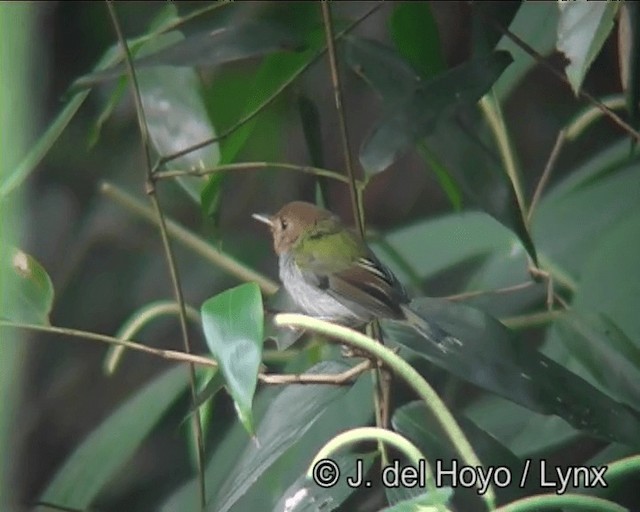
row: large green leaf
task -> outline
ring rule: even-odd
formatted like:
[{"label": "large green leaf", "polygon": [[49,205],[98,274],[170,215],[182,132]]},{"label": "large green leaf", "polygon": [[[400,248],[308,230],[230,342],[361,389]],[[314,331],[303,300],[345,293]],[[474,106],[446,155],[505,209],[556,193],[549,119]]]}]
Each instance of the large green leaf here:
[{"label": "large green leaf", "polygon": [[[342,386],[312,385],[290,385],[272,401],[260,422],[255,435],[257,442],[246,445],[245,449],[237,457],[237,461],[227,476],[209,510],[220,512],[230,510],[255,482],[282,454],[302,437],[332,403],[347,392],[349,388]],[[348,369],[347,365],[333,361],[327,361],[315,366],[306,373],[339,373]]]},{"label": "large green leaf", "polygon": [[[629,156],[628,140],[619,140],[600,152],[561,181],[544,196],[532,219],[532,231],[538,251],[543,261],[548,261],[570,278],[576,282],[593,251],[602,246],[601,240],[624,218],[634,212],[637,207],[637,198],[634,192],[640,185],[640,175],[637,171],[638,155]],[[525,253],[511,243],[498,246],[468,282],[468,290],[480,289],[487,290],[523,283],[531,278],[527,273],[527,259]],[[533,304],[540,304],[545,292],[541,285],[516,293],[479,297],[470,301],[495,315],[507,315],[520,314]],[[555,280],[556,287],[562,292],[563,285]],[[606,208],[594,208],[593,205],[606,205]],[[484,231],[480,230],[474,236],[481,237]]]},{"label": "large green leaf", "polygon": [[[283,50],[300,50],[302,43],[294,34],[264,21],[249,20],[242,23],[230,24],[204,32],[191,35],[183,39],[164,43],[161,48],[134,61],[136,69],[157,66],[188,67],[203,66],[217,66],[224,63],[245,59]],[[73,86],[79,88],[92,87],[101,82],[116,78],[126,73],[126,65],[120,64],[106,70],[92,73],[77,80]]]},{"label": "large green leaf", "polygon": [[258,285],[254,283],[246,283],[211,298],[204,302],[201,308],[202,323],[207,345],[216,359],[224,376],[228,390],[234,400],[240,420],[249,432],[253,434],[252,406],[253,396],[256,388],[258,371],[261,360],[263,337],[263,314],[262,301]]},{"label": "large green leaf", "polygon": [[[472,258],[500,250],[511,251],[514,244],[518,244],[516,237],[503,226],[485,213],[477,212],[463,212],[426,220],[412,225],[400,228],[385,234],[385,241],[398,252],[402,254],[407,264],[422,278],[430,277],[450,267]],[[385,253],[385,245],[378,244],[374,239],[371,244],[379,255]],[[399,276],[407,277],[401,268],[394,265],[392,259],[387,260]]]},{"label": "large green leaf", "polygon": [[[159,155],[168,155],[182,150],[196,143],[213,138],[216,134],[209,118],[201,93],[200,79],[194,69],[162,66],[137,70],[137,77],[150,139]],[[211,144],[173,160],[164,166],[169,169],[188,169],[214,166],[218,163],[220,156],[218,144]],[[180,177],[178,181],[195,202],[199,202],[201,190],[207,180],[197,177]],[[182,42],[183,36],[175,30],[142,46],[141,53],[147,52],[167,41]]]},{"label": "large green leaf", "polygon": [[[333,437],[347,430],[369,424],[374,416],[373,405],[373,384],[372,379],[365,377],[357,380],[346,393],[336,399],[321,415],[297,442],[285,451],[236,504],[234,508],[241,510],[254,510],[262,508],[277,510],[276,502],[287,501],[286,496],[292,497],[288,490],[297,481],[301,481],[306,474],[310,464],[319,450]],[[340,489],[338,485],[325,494],[325,499],[336,505],[350,493],[348,489]],[[268,504],[264,501],[267,495],[272,498]],[[346,475],[346,471],[341,467],[341,472]]]},{"label": "large green leaf", "polygon": [[[554,50],[556,41],[556,31],[558,15],[558,8],[556,2],[522,2],[514,18],[509,26],[509,30],[525,42],[542,56],[546,56]],[[499,50],[506,50],[512,55],[514,62],[507,68],[494,85],[493,90],[497,98],[504,100],[534,66],[538,64],[535,58],[530,55],[505,34],[496,47]]]},{"label": "large green leaf", "polygon": [[565,345],[572,357],[586,368],[593,380],[609,393],[630,406],[640,410],[640,347],[620,330],[617,325],[606,317],[587,317],[574,312],[570,312],[557,321],[554,327],[558,330],[561,340]]},{"label": "large green leaf", "polygon": [[186,388],[188,381],[188,374],[182,366],[166,372],[139,390],[96,428],[76,449],[57,472],[39,500],[76,509],[88,508],[98,494],[117,472],[130,458],[169,407]]},{"label": "large green leaf", "polygon": [[561,418],[557,416],[548,416],[536,413],[512,402],[507,401],[495,395],[484,395],[465,408],[465,414],[481,428],[497,439],[517,456],[523,458],[546,453],[579,438],[579,432],[572,428]]},{"label": "large green leaf", "polygon": [[566,73],[574,93],[578,93],[587,71],[598,54],[612,29],[616,13],[621,4],[616,2],[607,2],[591,3],[584,1],[576,2],[561,2],[557,4],[560,14],[558,26],[557,50],[564,53],[569,61],[566,67]]},{"label": "large green leaf", "polygon": [[[439,423],[422,402],[412,402],[397,409],[393,415],[392,422],[394,429],[412,441],[430,461],[442,460],[445,468],[451,467],[452,462],[460,457],[452,446],[448,437],[443,431]],[[510,450],[464,415],[456,415],[456,420],[463,430],[485,468],[506,466],[515,474],[522,468],[522,461],[517,457]],[[496,488],[500,502],[507,502],[523,496],[525,491],[515,484],[504,488]],[[467,496],[461,497],[468,508],[478,505],[478,499],[475,489]]]},{"label": "large green leaf", "polygon": [[[323,41],[323,32],[319,28],[309,33],[307,41],[308,49],[302,52],[272,55],[267,57],[251,80],[253,86],[244,100],[243,115],[247,115],[261,105],[285,84],[306,67],[315,56]],[[234,131],[224,142],[222,156],[222,163],[229,163],[233,162],[251,134],[256,124],[257,119],[253,118]],[[242,101],[241,97],[236,101]]]},{"label": "large green leaf", "polygon": [[516,341],[512,333],[492,317],[476,309],[442,300],[422,298],[411,302],[412,309],[429,323],[441,329],[450,336],[437,344],[428,342],[409,328],[383,321],[383,326],[390,339],[406,347],[440,367],[465,380],[535,411],[560,416],[577,429],[606,440],[623,442],[633,446],[640,444],[640,415],[604,394],[581,378],[527,345]]},{"label": "large green leaf", "polygon": [[428,3],[418,2],[403,2],[396,5],[389,19],[389,32],[398,51],[422,78],[427,79],[437,75],[446,68],[442,52],[437,25]]},{"label": "large green leaf", "polygon": [[54,291],[52,283],[46,271],[34,258],[20,250],[12,248],[4,244],[0,249],[0,318],[11,321],[49,325],[49,314],[53,305]]},{"label": "large green leaf", "polygon": [[[435,130],[439,121],[461,107],[474,104],[485,94],[512,60],[508,52],[499,52],[467,62],[423,83],[415,73],[393,75],[387,63],[399,60],[391,49],[379,43],[350,37],[347,41],[347,62],[359,75],[364,77],[381,95],[386,102],[385,114],[364,142],[360,151],[360,162],[367,173],[377,173],[387,168],[403,153],[422,138]],[[379,76],[390,78],[382,82]],[[393,67],[403,68],[402,62]]]}]

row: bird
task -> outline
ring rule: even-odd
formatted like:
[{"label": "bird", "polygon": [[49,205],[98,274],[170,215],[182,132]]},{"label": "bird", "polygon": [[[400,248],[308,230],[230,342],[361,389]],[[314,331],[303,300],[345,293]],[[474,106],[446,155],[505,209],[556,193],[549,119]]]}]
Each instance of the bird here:
[{"label": "bird", "polygon": [[345,226],[338,216],[309,202],[293,201],[285,205],[273,215],[254,213],[253,218],[268,225],[273,239],[273,248],[279,260],[279,277],[286,291],[300,311],[309,316],[351,327],[359,327],[375,319],[387,319],[407,323],[425,338],[441,346],[443,341],[457,341],[437,326],[427,321],[410,307],[410,300],[405,289],[390,269],[381,262],[361,237]]}]

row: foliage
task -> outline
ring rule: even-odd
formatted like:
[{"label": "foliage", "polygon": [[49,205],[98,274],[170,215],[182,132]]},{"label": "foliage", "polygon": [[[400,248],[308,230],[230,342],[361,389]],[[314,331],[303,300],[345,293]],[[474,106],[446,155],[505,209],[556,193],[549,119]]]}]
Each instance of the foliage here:
[{"label": "foliage", "polygon": [[[165,4],[140,11],[113,2],[94,19],[109,44],[90,72],[69,77],[64,105],[19,159],[1,161],[0,206],[5,213],[24,189],[51,190],[57,178],[69,186],[87,217],[76,243],[65,246],[66,274],[53,263],[50,233],[64,222],[44,200],[31,228],[35,242],[14,236],[0,247],[1,342],[22,346],[15,333],[31,330],[66,337],[34,346],[34,386],[53,390],[61,372],[77,375],[82,364],[97,370],[102,362],[69,359],[72,335],[109,343],[108,376],[92,376],[97,389],[119,389],[114,410],[91,398],[93,422],[81,417],[80,433],[34,492],[24,483],[6,503],[26,500],[42,509],[205,510],[529,510],[558,509],[629,510],[639,505],[632,479],[640,468],[640,273],[638,134],[624,119],[637,120],[637,56],[637,10],[616,4],[522,4],[499,13],[491,6],[460,4],[471,30],[448,32],[447,18],[438,4],[221,3],[186,5]],[[275,267],[266,231],[250,224],[250,213],[275,210],[286,200],[317,196],[336,212],[352,211],[383,226],[369,237],[371,246],[415,295],[414,309],[456,344],[430,345],[399,325],[381,322],[386,347],[341,327],[279,315],[282,304],[268,299],[276,287],[260,270]],[[384,413],[383,373],[339,351],[339,342],[353,345],[392,369],[390,431],[381,430]],[[98,172],[50,178],[52,171],[80,157],[82,143],[90,146]],[[334,487],[311,480],[318,452],[334,460],[342,473]],[[421,466],[422,484],[383,485],[382,476],[397,467]],[[607,44],[619,29],[620,82],[611,79]],[[34,410],[18,386],[1,392],[14,409]],[[26,373],[15,351],[7,354],[0,374]],[[456,463],[474,477],[466,483],[438,473]],[[569,468],[585,466],[587,478],[558,482]],[[606,466],[607,487],[590,485],[595,469]],[[355,490],[344,479],[359,470],[369,483]],[[130,215],[153,225],[157,240],[146,236],[146,227],[126,222]],[[548,55],[555,49],[568,59],[562,74]],[[0,447],[10,446],[10,428],[3,417]],[[189,367],[157,370],[158,357]],[[144,185],[152,204],[130,194]],[[427,287],[432,294],[457,294],[448,300],[425,297]],[[604,82],[610,97],[591,96]],[[191,429],[175,435],[184,416]],[[2,474],[0,493],[13,491]],[[147,344],[126,341],[144,333]],[[13,216],[3,215],[3,235]],[[550,480],[563,486],[560,498]],[[61,405],[57,418],[71,414]],[[332,32],[337,46],[326,44]]]}]

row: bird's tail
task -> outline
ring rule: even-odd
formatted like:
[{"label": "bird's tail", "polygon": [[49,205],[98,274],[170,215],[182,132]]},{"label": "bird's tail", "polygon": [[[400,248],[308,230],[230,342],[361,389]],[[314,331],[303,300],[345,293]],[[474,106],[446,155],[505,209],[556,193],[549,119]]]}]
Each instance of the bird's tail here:
[{"label": "bird's tail", "polygon": [[443,351],[452,346],[463,346],[462,341],[447,332],[435,323],[424,318],[420,313],[416,311],[408,305],[402,305],[402,309],[406,320],[412,328],[428,341],[439,347]]}]

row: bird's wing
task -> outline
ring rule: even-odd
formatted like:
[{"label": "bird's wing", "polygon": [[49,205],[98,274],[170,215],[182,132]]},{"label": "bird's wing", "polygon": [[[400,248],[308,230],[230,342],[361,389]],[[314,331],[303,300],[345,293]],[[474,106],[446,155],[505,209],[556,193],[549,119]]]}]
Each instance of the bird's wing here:
[{"label": "bird's wing", "polygon": [[[354,311],[364,310],[373,317],[390,318],[400,318],[404,316],[400,305],[408,301],[404,290],[395,277],[358,238],[349,233],[338,231],[332,233],[323,232],[322,245],[313,244],[318,250],[302,250],[303,256],[296,257],[296,262],[307,282],[323,290]],[[364,254],[346,260],[333,252],[345,247],[345,244],[357,244],[355,254]]]}]

